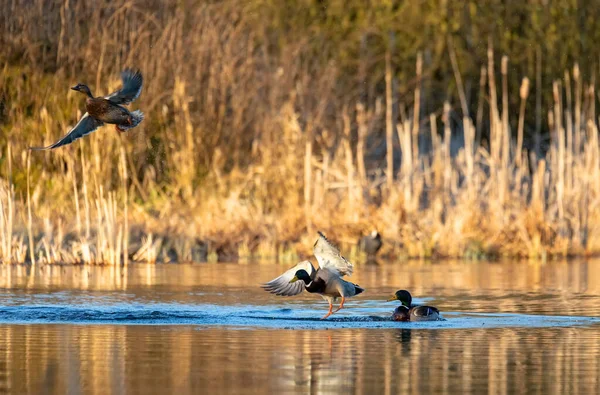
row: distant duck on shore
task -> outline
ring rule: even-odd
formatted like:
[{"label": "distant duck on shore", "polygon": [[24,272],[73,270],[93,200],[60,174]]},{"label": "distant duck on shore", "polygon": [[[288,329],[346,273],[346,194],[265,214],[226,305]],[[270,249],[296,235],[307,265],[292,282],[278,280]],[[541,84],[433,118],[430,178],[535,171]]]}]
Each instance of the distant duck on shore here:
[{"label": "distant duck on shore", "polygon": [[369,235],[363,237],[359,240],[358,245],[360,250],[367,254],[370,259],[374,258],[377,253],[381,248],[382,244],[381,236],[377,230],[373,230]]}]

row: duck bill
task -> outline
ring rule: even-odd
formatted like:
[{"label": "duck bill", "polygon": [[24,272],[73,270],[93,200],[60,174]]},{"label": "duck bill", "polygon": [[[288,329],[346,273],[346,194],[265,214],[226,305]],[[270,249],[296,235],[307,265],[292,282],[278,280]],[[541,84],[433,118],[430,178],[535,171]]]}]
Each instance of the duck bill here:
[{"label": "duck bill", "polygon": [[389,301],[393,301],[397,300],[396,296],[393,296],[388,299],[386,300]]},{"label": "duck bill", "polygon": [[293,283],[297,281],[298,281],[298,277],[296,276],[294,276],[289,282],[289,283]]},{"label": "duck bill", "polygon": [[76,91],[79,91],[78,86],[74,86],[69,89]]}]

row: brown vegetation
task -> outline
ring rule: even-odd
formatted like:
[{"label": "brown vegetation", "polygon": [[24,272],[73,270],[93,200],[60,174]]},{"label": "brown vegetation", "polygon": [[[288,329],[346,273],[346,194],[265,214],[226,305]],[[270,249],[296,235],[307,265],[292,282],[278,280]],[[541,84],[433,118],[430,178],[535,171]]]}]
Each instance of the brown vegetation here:
[{"label": "brown vegetation", "polygon": [[[373,10],[374,27],[354,21],[356,29],[340,33],[347,25],[330,28],[342,6],[334,2],[324,12],[323,26],[313,24],[312,3],[292,19],[279,1],[234,2],[119,1],[101,2],[35,0],[2,3],[0,94],[0,261],[115,263],[133,260],[192,260],[198,245],[207,245],[211,258],[286,257],[310,252],[315,229],[321,229],[347,248],[361,235],[376,227],[384,237],[384,253],[414,257],[476,257],[504,255],[543,258],[552,255],[588,255],[600,253],[599,227],[600,165],[594,65],[574,66],[549,88],[540,47],[534,46],[524,71],[533,70],[533,75],[513,75],[510,58],[498,60],[493,44],[507,46],[492,30],[486,56],[475,50],[472,55],[453,34],[442,35],[434,44],[421,43],[404,58],[405,41],[400,28]],[[105,128],[67,147],[47,153],[28,153],[27,146],[51,143],[75,124],[82,97],[67,90],[75,82],[88,82],[97,91],[108,91],[118,85],[118,71],[127,65],[141,68],[147,81],[138,104],[148,116],[141,126],[122,136]],[[391,18],[415,11],[410,4],[389,10]]]}]

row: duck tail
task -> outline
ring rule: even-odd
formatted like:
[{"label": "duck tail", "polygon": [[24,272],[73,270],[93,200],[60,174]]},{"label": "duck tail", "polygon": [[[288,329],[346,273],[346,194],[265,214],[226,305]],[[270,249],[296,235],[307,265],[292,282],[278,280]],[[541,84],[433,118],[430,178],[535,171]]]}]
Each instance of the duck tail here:
[{"label": "duck tail", "polygon": [[353,284],[355,288],[355,295],[357,295],[365,291],[364,290],[364,289],[358,285],[357,284]]},{"label": "duck tail", "polygon": [[144,117],[144,116],[143,112],[139,110],[134,110],[136,111],[131,112],[131,124],[122,124],[118,125],[118,127],[121,131],[125,131],[129,129],[133,128],[137,126],[143,121]]}]

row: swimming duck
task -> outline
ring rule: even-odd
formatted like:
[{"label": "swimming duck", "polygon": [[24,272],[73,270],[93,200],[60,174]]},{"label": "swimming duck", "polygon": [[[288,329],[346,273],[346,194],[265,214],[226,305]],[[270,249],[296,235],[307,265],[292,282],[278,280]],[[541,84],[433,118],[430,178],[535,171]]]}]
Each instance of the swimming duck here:
[{"label": "swimming duck", "polygon": [[[343,276],[353,274],[353,265],[341,255],[339,251],[322,233],[318,231],[318,238],[313,247],[313,252],[319,264],[319,268],[315,269],[311,262],[307,260],[299,263],[276,278],[262,285],[265,290],[280,296],[292,296],[300,294],[303,290],[321,295],[329,304],[329,311],[322,319],[327,318],[344,307],[345,298],[357,295],[365,291],[359,285],[343,280]],[[342,301],[336,311],[332,311],[333,303],[340,297]]]},{"label": "swimming duck", "polygon": [[137,126],[144,118],[144,114],[139,110],[131,112],[123,106],[129,104],[138,98],[142,91],[143,79],[142,74],[138,71],[127,69],[121,73],[122,87],[115,92],[103,97],[94,97],[91,92],[88,86],[80,83],[70,88],[86,95],[86,112],[75,126],[62,138],[55,143],[46,147],[29,147],[33,150],[44,150],[57,148],[69,144],[78,139],[94,131],[104,124],[114,124],[117,131],[122,133]]},{"label": "swimming duck", "polygon": [[358,245],[360,250],[364,251],[368,257],[372,259],[382,246],[382,242],[381,237],[377,230],[373,230],[369,235],[362,237],[359,241]]},{"label": "swimming duck", "polygon": [[412,304],[412,296],[407,290],[399,290],[387,301],[399,300],[402,304],[394,310],[392,316],[394,321],[436,321],[441,319],[441,317],[438,309],[430,306],[420,306]]}]

